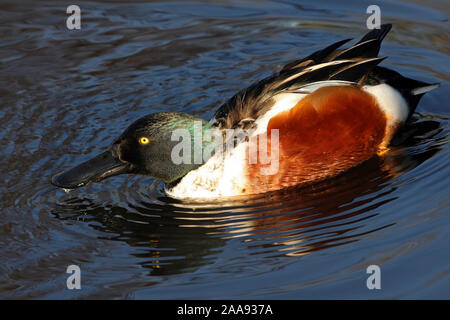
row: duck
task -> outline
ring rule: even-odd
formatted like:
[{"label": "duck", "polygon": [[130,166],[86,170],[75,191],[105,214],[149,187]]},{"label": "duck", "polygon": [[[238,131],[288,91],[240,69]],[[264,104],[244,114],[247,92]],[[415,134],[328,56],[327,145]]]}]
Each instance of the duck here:
[{"label": "duck", "polygon": [[344,49],[340,48],[352,39],[341,40],[303,58],[288,63],[277,72],[241,90],[219,107],[210,121],[185,113],[160,112],[147,115],[134,122],[103,152],[91,159],[52,176],[51,183],[60,188],[73,189],[120,174],[132,174],[150,176],[164,183],[164,191],[168,196],[179,199],[215,199],[264,194],[293,187],[308,186],[337,176],[373,157],[384,157],[389,151],[390,144],[408,122],[424,94],[438,87],[438,83],[431,84],[405,77],[395,71],[378,65],[386,58],[378,55],[382,41],[392,28],[392,24],[383,24],[377,29],[372,29],[353,45]]}]

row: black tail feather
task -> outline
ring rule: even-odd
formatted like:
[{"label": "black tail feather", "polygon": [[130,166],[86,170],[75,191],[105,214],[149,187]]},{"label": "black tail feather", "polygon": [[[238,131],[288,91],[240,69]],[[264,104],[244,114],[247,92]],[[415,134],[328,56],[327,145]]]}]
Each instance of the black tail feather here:
[{"label": "black tail feather", "polygon": [[357,44],[359,44],[365,42],[369,40],[376,39],[381,43],[381,42],[387,34],[391,29],[392,28],[392,24],[384,24],[380,26],[380,29],[374,29],[365,35]]},{"label": "black tail feather", "polygon": [[350,81],[358,83],[361,79],[377,65],[386,58],[373,58],[371,59],[363,60],[361,61],[339,70],[330,76],[329,77],[330,80],[341,80]]},{"label": "black tail feather", "polygon": [[336,60],[341,59],[364,58],[368,58],[377,57],[380,49],[381,42],[376,39],[372,39],[361,43],[356,44],[356,45],[342,51],[337,54],[333,59]]},{"label": "black tail feather", "polygon": [[439,84],[431,84],[402,76],[401,74],[388,68],[382,67],[377,66],[369,73],[365,84],[370,85],[376,85],[381,83],[385,83],[398,90],[406,100],[410,109],[409,118],[411,117],[416,108],[419,101],[424,94],[429,91],[439,86]]},{"label": "black tail feather", "polygon": [[[352,39],[345,39],[332,44],[325,48],[321,50],[317,51],[306,57],[292,62],[284,66],[280,73],[284,72],[284,71],[296,69],[308,65],[318,64],[327,61],[326,58],[328,57],[340,47]],[[306,64],[304,63],[310,61]]]}]

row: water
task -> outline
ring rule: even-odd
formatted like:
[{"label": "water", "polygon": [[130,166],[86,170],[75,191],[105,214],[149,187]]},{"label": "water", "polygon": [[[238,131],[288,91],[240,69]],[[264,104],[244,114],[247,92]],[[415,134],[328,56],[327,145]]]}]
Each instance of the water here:
[{"label": "water", "polygon": [[[450,298],[449,227],[450,223],[449,146],[449,9],[447,1],[436,1],[425,6],[418,1],[392,1],[381,3],[382,21],[395,24],[382,47],[381,55],[390,57],[382,63],[411,77],[430,82],[441,82],[441,87],[423,97],[415,116],[418,123],[414,136],[392,150],[386,160],[373,159],[343,175],[314,187],[248,199],[200,204],[184,203],[164,196],[161,184],[148,177],[119,176],[68,193],[49,184],[51,174],[98,154],[135,119],[152,112],[165,111],[187,112],[209,119],[217,107],[238,90],[267,75],[288,62],[333,42],[349,37],[360,38],[365,32],[366,9],[371,1],[284,1],[223,0],[211,5],[204,1],[160,2],[77,2],[82,11],[82,30],[69,32],[65,26],[67,2],[61,1],[3,1],[0,5],[0,125],[1,163],[0,274],[0,298],[129,298],[133,299],[218,298],[365,298]],[[72,264],[80,265],[82,290],[67,290],[65,269]],[[381,290],[368,290],[366,268],[373,263],[381,267]]]}]

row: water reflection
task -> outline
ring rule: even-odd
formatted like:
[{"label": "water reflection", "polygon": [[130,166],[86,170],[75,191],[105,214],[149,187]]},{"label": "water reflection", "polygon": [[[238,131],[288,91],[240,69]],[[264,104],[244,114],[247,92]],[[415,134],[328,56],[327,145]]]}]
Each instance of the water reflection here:
[{"label": "water reflection", "polygon": [[147,188],[148,194],[127,196],[127,200],[112,204],[112,200],[91,199],[71,193],[64,195],[51,211],[54,216],[62,220],[81,220],[105,234],[105,238],[116,241],[123,241],[136,250],[132,255],[141,259],[140,265],[151,270],[151,274],[162,275],[193,271],[203,265],[213,263],[227,242],[237,238],[246,243],[250,255],[279,256],[297,256],[358,241],[369,235],[393,226],[395,222],[383,223],[374,218],[380,214],[379,208],[395,199],[391,194],[397,188],[395,178],[424,162],[440,150],[442,144],[440,140],[448,140],[448,137],[436,137],[441,130],[439,121],[421,120],[406,129],[409,134],[397,137],[396,144],[385,159],[373,158],[337,178],[304,188],[295,188],[258,197],[236,199],[215,203],[201,203],[183,202],[165,197],[158,189],[160,185],[155,182]]}]

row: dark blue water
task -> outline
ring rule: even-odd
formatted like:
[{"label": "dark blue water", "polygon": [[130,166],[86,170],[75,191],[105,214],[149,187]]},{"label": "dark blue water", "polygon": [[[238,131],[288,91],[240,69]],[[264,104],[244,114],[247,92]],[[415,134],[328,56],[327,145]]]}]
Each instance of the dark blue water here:
[{"label": "dark blue water", "polygon": [[[134,120],[149,113],[161,111],[187,112],[209,119],[217,108],[238,90],[278,69],[286,63],[341,39],[366,34],[366,9],[370,1],[222,1],[211,4],[206,1],[77,2],[82,11],[82,30],[66,30],[67,3],[63,1],[2,1],[0,8],[0,140],[1,149],[0,297],[33,299],[110,298],[149,299],[269,298],[273,299],[328,298],[450,298],[450,182],[449,76],[450,72],[449,7],[445,0],[425,5],[418,1],[392,1],[380,3],[382,22],[394,24],[393,29],[385,40],[380,55],[389,57],[383,64],[416,79],[441,83],[441,87],[427,94],[417,109],[414,135],[401,145],[393,148],[385,160],[373,159],[341,176],[313,187],[248,199],[199,204],[176,201],[165,196],[161,184],[148,177],[120,176],[67,193],[49,184],[51,174],[97,155]],[[73,263],[81,268],[81,290],[68,290],[66,268]],[[366,285],[368,265],[378,265],[381,270],[381,290],[369,290]]]}]

